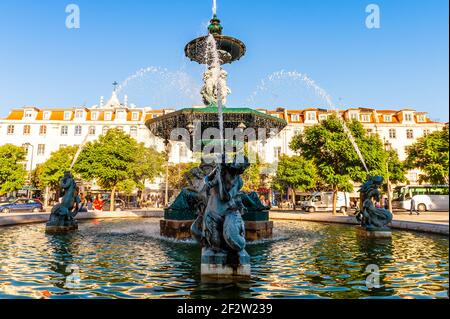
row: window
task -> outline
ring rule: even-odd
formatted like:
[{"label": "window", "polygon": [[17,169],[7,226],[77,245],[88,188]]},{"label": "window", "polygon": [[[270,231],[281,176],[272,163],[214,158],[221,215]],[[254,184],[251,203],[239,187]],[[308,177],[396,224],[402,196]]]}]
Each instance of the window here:
[{"label": "window", "polygon": [[23,134],[26,135],[30,135],[31,131],[31,126],[29,125],[25,125],[23,129]]},{"label": "window", "polygon": [[387,123],[392,122],[392,115],[384,115],[384,122],[389,122]]},{"label": "window", "polygon": [[31,111],[26,111],[24,116],[27,120],[28,119],[32,118],[33,114],[33,112]]},{"label": "window", "polygon": [[96,133],[96,127],[94,126],[90,126],[89,129],[89,135],[95,135]]},{"label": "window", "polygon": [[50,118],[51,112],[47,111],[46,110],[43,114],[43,120],[50,120]]},{"label": "window", "polygon": [[424,132],[424,136],[430,135],[431,133],[432,132],[428,129],[425,129]]},{"label": "window", "polygon": [[112,113],[110,112],[105,112],[105,116],[104,117],[105,121],[111,121],[112,117]]},{"label": "window", "polygon": [[291,117],[291,121],[296,122],[298,122],[300,118],[299,115],[300,114],[292,114]]},{"label": "window", "polygon": [[307,119],[308,117],[308,121],[316,121],[316,113],[314,112],[308,112]]},{"label": "window", "polygon": [[67,111],[65,112],[64,113],[64,120],[67,121],[71,119],[71,112]]},{"label": "window", "polygon": [[358,118],[358,113],[351,113],[350,116],[351,121],[352,120],[356,120],[357,122]]},{"label": "window", "polygon": [[281,156],[281,147],[275,147],[274,150],[274,155],[275,159],[279,159]]},{"label": "window", "polygon": [[422,114],[418,116],[418,122],[424,123],[425,121],[426,123],[426,116]]},{"label": "window", "polygon": [[91,120],[93,121],[97,121],[98,119],[98,112],[92,112],[91,116]]},{"label": "window", "polygon": [[45,125],[41,125],[39,129],[39,134],[42,135],[46,135],[47,131],[47,126]]},{"label": "window", "polygon": [[103,128],[103,132],[102,130],[103,135],[106,135],[107,131],[108,133],[109,127],[108,126],[104,126]]},{"label": "window", "polygon": [[12,135],[14,134],[15,126],[13,125],[8,125],[7,129],[7,133],[8,135]]},{"label": "window", "polygon": [[410,122],[414,121],[413,120],[413,115],[410,113],[405,113],[405,121]]},{"label": "window", "polygon": [[68,134],[68,126],[62,126],[61,129],[61,136],[67,136]]},{"label": "window", "polygon": [[44,155],[45,153],[45,144],[39,144],[38,146],[37,155]]},{"label": "window", "polygon": [[139,119],[139,113],[137,112],[133,112],[132,115],[132,121],[138,121]]},{"label": "window", "polygon": [[124,131],[124,127],[122,126],[118,126],[117,129],[121,131]]},{"label": "window", "polygon": [[83,113],[85,112],[81,111],[76,111],[75,114],[75,118],[78,119],[82,119],[84,114]]},{"label": "window", "polygon": [[123,111],[117,111],[116,116],[117,114],[117,119],[120,120],[125,120],[126,117],[126,113]]},{"label": "window", "polygon": [[362,122],[370,122],[370,120],[371,116],[368,114],[364,114],[360,117],[362,117]]},{"label": "window", "polygon": [[397,134],[396,129],[390,129],[389,132],[389,138],[391,139],[395,139],[397,138]]},{"label": "window", "polygon": [[29,153],[29,146],[31,145],[27,144],[22,144],[23,149],[24,149],[26,157]]},{"label": "window", "polygon": [[326,115],[319,115],[319,121],[322,122],[327,120],[328,116]]},{"label": "window", "polygon": [[408,129],[407,132],[407,139],[414,139],[414,133],[412,129]]},{"label": "window", "polygon": [[82,127],[81,125],[77,125],[76,127],[75,125],[75,135],[78,136],[82,135]]},{"label": "window", "polygon": [[136,126],[132,126],[130,129],[130,135],[133,137],[137,137],[137,135],[138,131]]}]

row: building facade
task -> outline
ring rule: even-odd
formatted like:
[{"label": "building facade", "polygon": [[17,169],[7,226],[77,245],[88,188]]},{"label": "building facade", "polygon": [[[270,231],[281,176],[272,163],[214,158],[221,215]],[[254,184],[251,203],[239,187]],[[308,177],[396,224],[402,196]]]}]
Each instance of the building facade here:
[{"label": "building facade", "polygon": [[[34,106],[12,109],[7,117],[0,120],[0,145],[9,144],[24,146],[27,150],[26,169],[31,170],[48,159],[52,153],[62,147],[82,144],[85,141],[92,141],[111,128],[119,128],[147,146],[153,146],[159,151],[165,151],[164,141],[152,135],[145,125],[147,120],[175,111],[174,109],[154,110],[150,108],[138,108],[119,101],[115,91],[109,101],[91,107],[55,108],[39,108]],[[419,138],[434,131],[443,129],[446,123],[439,123],[430,120],[425,112],[418,112],[410,109],[396,110],[380,110],[365,108],[352,108],[339,112],[345,120],[359,120],[370,134],[378,134],[382,140],[388,141],[398,153],[401,160],[406,159],[406,148],[414,143]],[[289,148],[289,143],[296,134],[303,132],[305,128],[315,125],[335,113],[335,111],[315,108],[300,110],[290,110],[282,108],[274,110],[257,109],[259,111],[286,120],[289,124],[282,132],[270,139],[265,143],[258,146],[260,157],[265,163],[275,163],[281,154],[294,155],[293,151]],[[193,160],[193,153],[183,143],[171,143],[170,163],[188,162]],[[407,178],[411,184],[417,183],[419,171],[409,171]],[[149,188],[156,190],[162,187],[163,181],[159,180]]]}]

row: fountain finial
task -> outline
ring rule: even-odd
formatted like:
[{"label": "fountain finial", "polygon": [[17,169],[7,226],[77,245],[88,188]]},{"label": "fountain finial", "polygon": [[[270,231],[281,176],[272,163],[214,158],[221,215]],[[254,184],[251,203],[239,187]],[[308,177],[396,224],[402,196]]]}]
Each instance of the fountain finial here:
[{"label": "fountain finial", "polygon": [[218,18],[216,14],[215,13],[213,17],[210,21],[210,24],[208,28],[210,34],[215,35],[221,35],[222,33],[223,27],[222,27],[220,19]]}]

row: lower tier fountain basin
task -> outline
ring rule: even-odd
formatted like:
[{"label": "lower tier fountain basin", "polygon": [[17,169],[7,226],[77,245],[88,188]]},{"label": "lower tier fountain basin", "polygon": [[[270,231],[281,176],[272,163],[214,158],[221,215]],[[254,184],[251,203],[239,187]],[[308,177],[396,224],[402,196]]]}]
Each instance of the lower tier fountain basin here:
[{"label": "lower tier fountain basin", "polygon": [[[253,242],[245,248],[250,257],[251,276],[248,280],[225,284],[214,282],[201,281],[201,247],[191,240],[177,240],[161,238],[159,231],[159,219],[98,220],[80,222],[78,231],[69,234],[45,235],[45,224],[35,224],[0,228],[0,298],[194,298],[331,298],[342,299],[365,298],[447,298],[448,282],[448,259],[449,241],[447,236],[393,230],[391,238],[378,239],[358,236],[356,226],[293,221],[275,221],[273,239]],[[380,275],[380,287],[371,289],[366,287],[366,280],[374,266],[378,267]]]}]

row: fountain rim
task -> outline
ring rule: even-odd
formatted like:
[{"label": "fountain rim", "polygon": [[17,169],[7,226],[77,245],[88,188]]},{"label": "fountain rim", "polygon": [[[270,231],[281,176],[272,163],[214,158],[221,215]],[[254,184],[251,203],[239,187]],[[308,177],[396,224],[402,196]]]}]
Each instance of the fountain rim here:
[{"label": "fountain rim", "polygon": [[[169,118],[184,114],[188,114],[192,115],[197,114],[213,114],[218,112],[218,106],[208,106],[201,108],[186,108],[175,111],[156,118],[150,119],[145,122],[145,124],[147,127],[152,124],[162,121]],[[244,107],[242,108],[233,108],[223,107],[223,114],[251,114],[262,117],[266,119],[272,120],[276,122],[281,125],[287,126],[289,124],[286,120],[249,108]]]},{"label": "fountain rim", "polygon": [[[240,48],[240,54],[234,57],[228,61],[223,62],[222,64],[230,64],[241,59],[246,53],[247,49],[245,44],[240,40],[236,38],[219,34],[212,34],[215,39],[218,43],[222,42],[226,42],[231,44]],[[200,60],[200,58],[190,54],[191,49],[196,46],[205,46],[209,35],[205,36],[199,37],[189,42],[185,47],[185,55],[192,61],[196,62],[200,64],[207,64],[203,57]]]}]

